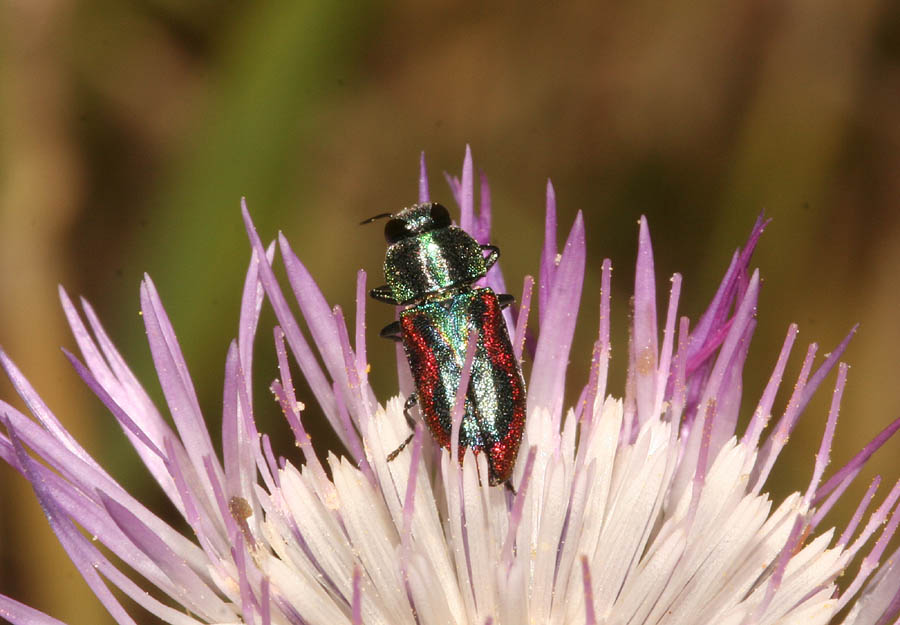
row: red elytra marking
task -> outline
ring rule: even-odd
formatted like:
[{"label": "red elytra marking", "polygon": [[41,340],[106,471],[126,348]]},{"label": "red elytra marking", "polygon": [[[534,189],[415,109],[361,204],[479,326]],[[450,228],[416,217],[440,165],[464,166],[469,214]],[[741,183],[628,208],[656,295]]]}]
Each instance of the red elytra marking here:
[{"label": "red elytra marking", "polygon": [[489,451],[493,471],[499,482],[507,480],[512,472],[521,439],[525,418],[525,408],[524,393],[517,363],[510,347],[508,336],[503,340],[503,320],[496,296],[491,292],[484,292],[481,296],[485,309],[482,325],[482,341],[492,366],[504,372],[508,379],[513,405],[513,412],[504,437],[492,446]]},{"label": "red elytra marking", "polygon": [[[488,450],[493,484],[500,483],[510,478],[515,462],[524,427],[525,415],[524,389],[519,370],[505,327],[496,295],[490,289],[478,294],[478,300],[484,305],[482,310],[470,309],[475,325],[480,327],[479,342],[492,367],[504,373],[508,383],[513,409],[501,440],[495,442]],[[429,346],[424,336],[417,331],[415,324],[416,313],[401,316],[401,326],[409,355],[416,364],[419,405],[424,415],[426,423],[440,446],[450,449],[450,432],[442,428],[440,416],[435,411],[434,392],[440,383],[440,370],[435,353]],[[463,462],[466,447],[460,446],[458,461]],[[470,447],[476,455],[482,450],[477,447]]]},{"label": "red elytra marking", "polygon": [[417,390],[419,394],[419,400],[418,404],[425,416],[427,424],[434,437],[442,447],[450,448],[450,434],[441,427],[440,419],[434,410],[434,390],[439,382],[439,369],[435,354],[429,348],[423,336],[416,332],[411,316],[401,316],[401,324],[404,336],[408,342],[407,347],[420,364],[417,374]]}]

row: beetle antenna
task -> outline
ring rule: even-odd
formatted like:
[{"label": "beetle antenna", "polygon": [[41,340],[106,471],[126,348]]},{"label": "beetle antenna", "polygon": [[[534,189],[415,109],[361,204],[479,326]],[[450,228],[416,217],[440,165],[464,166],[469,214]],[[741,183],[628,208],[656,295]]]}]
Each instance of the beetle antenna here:
[{"label": "beetle antenna", "polygon": [[365,225],[373,222],[380,219],[385,218],[391,217],[393,213],[383,213],[376,215],[360,222],[360,225]]}]

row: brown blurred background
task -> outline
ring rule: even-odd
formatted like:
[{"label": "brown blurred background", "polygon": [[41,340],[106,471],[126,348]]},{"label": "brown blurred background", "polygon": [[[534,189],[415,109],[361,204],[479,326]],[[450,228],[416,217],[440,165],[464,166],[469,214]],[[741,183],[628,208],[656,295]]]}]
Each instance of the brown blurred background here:
[{"label": "brown blurred background", "polygon": [[[236,329],[239,295],[249,253],[237,205],[244,195],[265,240],[283,229],[326,293],[352,319],[355,271],[365,267],[371,287],[380,282],[384,246],[379,227],[357,228],[359,220],[415,201],[418,151],[428,153],[433,197],[451,201],[441,172],[458,173],[467,141],[491,181],[496,236],[510,290],[518,296],[523,276],[538,269],[545,180],[552,177],[559,198],[561,241],[578,209],[585,212],[589,250],[588,274],[571,373],[571,395],[584,383],[597,320],[600,261],[609,256],[615,265],[613,393],[623,389],[625,336],[638,215],[649,215],[663,307],[670,273],[684,273],[681,311],[695,319],[715,290],[716,280],[762,208],[774,219],[754,260],[765,276],[756,335],[743,382],[748,413],[760,394],[790,321],[802,329],[788,376],[795,376],[807,342],[818,341],[826,354],[856,321],[862,326],[844,358],[852,364],[831,467],[843,462],[900,412],[897,350],[900,345],[900,14],[891,0],[764,0],[543,4],[495,3],[494,8],[455,2],[340,3],[143,0],[7,0],[0,5],[0,342],[71,430],[124,483],[161,513],[170,510],[141,468],[114,421],[79,383],[57,346],[73,347],[56,296],[56,283],[88,298],[149,390],[160,398],[139,314],[138,285],[144,270],[153,275],[177,331],[212,430],[218,429],[225,350]],[[0,471],[0,590],[73,624],[110,622],[54,540],[27,484],[4,465]],[[778,497],[808,484],[834,374],[804,417],[771,484]],[[273,376],[270,315],[259,326],[257,409],[263,428],[282,441],[281,453],[297,458],[265,387]],[[373,384],[382,400],[396,391],[392,351],[375,333],[393,312],[375,302],[368,307]],[[900,443],[894,441],[876,457],[830,522],[843,523],[876,471],[890,484],[900,475]],[[788,377],[775,408],[780,415],[793,381]],[[1,397],[21,405],[4,380]]]}]

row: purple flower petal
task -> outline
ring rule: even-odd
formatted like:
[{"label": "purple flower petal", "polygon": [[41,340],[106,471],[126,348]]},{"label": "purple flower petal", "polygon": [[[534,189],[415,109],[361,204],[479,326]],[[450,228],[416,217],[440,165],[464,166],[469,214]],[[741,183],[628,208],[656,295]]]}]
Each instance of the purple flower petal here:
[{"label": "purple flower petal", "polygon": [[375,476],[369,464],[362,446],[362,441],[354,435],[356,432],[344,400],[342,391],[336,383],[333,388],[337,402],[342,424],[348,440],[352,442],[349,451],[351,456],[362,471],[370,481],[370,483],[375,484],[376,480]]},{"label": "purple flower petal", "polygon": [[[331,385],[327,380],[291,312],[269,263],[259,263],[259,276],[268,297],[294,356],[304,376],[330,424],[336,432],[340,430],[335,399],[331,390]],[[264,252],[261,241],[250,217],[246,202],[242,199],[242,213],[249,240],[258,257],[262,259]]]},{"label": "purple flower petal", "polygon": [[271,440],[268,434],[263,434],[262,438],[263,454],[265,459],[272,485],[266,484],[271,493],[280,489],[279,465],[275,458],[271,444]]},{"label": "purple flower petal", "polygon": [[[357,274],[355,329],[355,341],[354,345],[356,357],[355,366],[360,385],[368,386],[368,366],[366,340],[365,336],[366,330],[366,302],[367,296],[366,283],[367,273],[363,270],[359,270]],[[374,413],[374,409],[370,406],[365,406],[366,414]]]},{"label": "purple flower petal", "polygon": [[450,188],[453,198],[457,205],[461,205],[462,201],[462,187],[460,179],[444,171],[444,177],[446,182]]},{"label": "purple flower petal", "polygon": [[689,333],[689,320],[686,316],[679,319],[678,346],[673,362],[670,383],[671,390],[668,417],[677,427],[673,428],[684,434],[690,431],[684,428],[683,422],[679,423],[683,414],[687,397],[686,364],[690,338]]},{"label": "purple flower petal", "polygon": [[534,282],[534,278],[530,276],[526,276],[524,280],[521,300],[515,328],[513,334],[513,348],[514,354],[517,360],[521,360],[525,342],[528,319],[530,314],[532,297]]},{"label": "purple flower petal", "polygon": [[845,363],[840,363],[838,371],[838,376],[832,396],[832,400],[825,429],[819,449],[817,453],[812,477],[808,488],[804,496],[804,503],[808,505],[812,500],[819,485],[824,471],[830,460],[830,453],[836,427],[840,404],[846,382],[848,367]]},{"label": "purple flower petal", "polygon": [[[745,275],[753,252],[765,227],[769,224],[770,220],[765,220],[761,213],[756,221],[743,251],[739,249],[735,253],[731,263],[710,305],[701,317],[692,333],[692,340],[694,346],[689,355],[689,361],[694,359],[695,354],[703,350],[711,338],[715,336],[718,330],[725,321],[733,299],[737,294],[741,276]],[[697,364],[689,364],[688,371],[696,368]]]},{"label": "purple flower petal", "polygon": [[89,303],[82,299],[82,308],[96,338],[96,343],[92,340],[75,309],[64,290],[60,289],[60,296],[64,310],[88,369],[88,373],[67,354],[81,377],[110,409],[123,427],[129,439],[156,480],[174,503],[178,500],[171,478],[157,452],[163,448],[165,438],[175,439],[175,433],[159,412],[146,392],[116,349]]},{"label": "purple flower petal", "polygon": [[509,522],[507,534],[501,554],[500,562],[506,564],[507,570],[513,565],[513,551],[518,528],[522,520],[523,510],[533,471],[537,450],[537,446],[531,446],[518,483],[518,487],[509,516]]},{"label": "purple flower petal", "polygon": [[420,153],[420,164],[419,187],[419,197],[418,201],[420,204],[429,202],[430,198],[425,152],[424,151]]},{"label": "purple flower petal", "polygon": [[769,379],[751,420],[742,439],[743,444],[755,449],[758,443],[759,437],[770,417],[770,412],[783,378],[783,374],[790,354],[798,332],[797,324],[791,324],[784,342],[775,367]]},{"label": "purple flower petal", "polygon": [[[350,381],[348,377],[347,364],[341,344],[339,331],[335,324],[332,310],[306,268],[295,254],[284,236],[279,234],[279,242],[287,275],[296,299],[330,377],[339,384],[356,426],[367,416],[363,414],[364,408],[358,394],[350,392]],[[359,438],[358,432],[342,432],[340,427],[337,431],[345,445],[350,449],[358,440],[351,444],[350,437]]]},{"label": "purple flower petal", "polygon": [[668,308],[662,349],[660,355],[660,360],[656,375],[655,386],[655,401],[651,414],[655,417],[660,413],[663,403],[671,365],[672,353],[674,348],[675,326],[677,319],[677,312],[681,289],[682,277],[677,273],[672,276]]},{"label": "purple flower petal", "polygon": [[710,453],[710,443],[712,428],[716,414],[716,402],[712,399],[708,404],[706,416],[703,422],[703,429],[699,438],[700,442],[695,463],[685,462],[684,466],[694,469],[691,478],[692,485],[691,492],[691,499],[687,517],[689,521],[687,525],[693,524],[705,482],[707,473]]},{"label": "purple flower petal", "polygon": [[367,383],[362,382],[368,378],[365,374],[361,375],[357,367],[358,360],[351,348],[344,318],[340,306],[335,306],[333,310],[333,321],[338,331],[339,343],[344,361],[344,365],[348,380],[348,389],[338,392],[339,385],[334,383],[335,395],[338,400],[339,408],[342,402],[346,412],[346,403],[342,399],[344,393],[348,393],[358,409],[357,420],[355,426],[349,417],[345,419],[342,411],[342,422],[347,432],[346,438],[350,441],[351,446],[349,450],[356,461],[370,477],[373,477],[366,459],[362,444],[361,432],[366,431],[369,421],[374,414],[377,401],[372,390]]},{"label": "purple flower petal", "polygon": [[[852,559],[864,546],[874,534],[885,522],[889,517],[894,507],[900,497],[900,479],[898,479],[883,501],[869,518],[868,521],[860,534],[847,549],[849,559]],[[845,592],[846,595],[852,595],[853,583]],[[862,581],[858,581],[857,588],[862,584]],[[858,577],[865,577],[861,571]]]},{"label": "purple flower petal", "polygon": [[723,446],[735,435],[741,403],[743,387],[742,382],[742,372],[749,350],[751,339],[756,326],[756,320],[751,318],[746,325],[743,335],[738,339],[738,344],[729,363],[726,368],[722,378],[722,383],[716,396],[716,417],[711,438],[711,452],[714,457]]},{"label": "purple flower petal", "polygon": [[757,605],[754,613],[754,617],[751,622],[756,621],[765,611],[771,603],[777,590],[780,586],[786,569],[793,553],[799,548],[802,539],[803,519],[797,516],[788,539],[783,547],[775,564],[773,573],[769,579],[763,600]]},{"label": "purple flower petal", "polygon": [[[94,524],[103,522],[102,518],[91,517],[93,506],[98,505],[97,492],[102,492],[127,507],[158,534],[184,558],[190,561],[193,566],[202,568],[205,558],[196,546],[150,512],[129,494],[104,471],[86,463],[66,448],[50,434],[10,406],[0,401],[0,411],[12,433],[30,447],[52,467],[59,472],[59,476],[52,473],[44,474],[45,468],[35,463],[33,471],[40,475],[45,475],[44,482],[53,485],[55,481],[48,481],[47,474],[52,475],[54,479],[65,479],[57,488],[55,497],[61,501],[69,501],[68,497],[74,497],[66,510],[81,524],[93,529],[92,533],[111,541],[116,537],[107,530]],[[19,464],[11,441],[0,436],[0,456],[24,474],[24,468]],[[86,502],[85,496],[90,497],[93,503]],[[108,542],[112,549],[115,543]]]},{"label": "purple flower petal", "polygon": [[241,604],[241,614],[243,623],[247,625],[256,625],[256,621],[253,615],[257,613],[258,604],[250,586],[249,573],[246,550],[243,538],[240,533],[236,533],[233,538],[232,557],[238,574],[238,578]]},{"label": "purple flower petal", "polygon": [[217,595],[216,591],[200,578],[185,560],[181,558],[152,530],[144,524],[124,506],[109,498],[101,495],[103,505],[116,525],[140,551],[147,558],[160,568],[168,579],[173,598],[192,611],[204,618],[212,620],[224,621],[235,618],[234,612]]},{"label": "purple flower petal", "polygon": [[18,462],[31,485],[55,534],[92,591],[119,624],[136,625],[106,585],[93,565],[92,561],[83,550],[83,538],[49,494],[43,481],[34,469],[34,462],[28,455],[8,421],[4,423],[10,434],[10,439],[14,448]]},{"label": "purple flower petal", "polygon": [[248,431],[247,422],[242,417],[247,409],[247,403],[239,400],[240,395],[246,396],[245,378],[240,370],[239,349],[236,343],[232,342],[227,352],[223,396],[222,439],[223,459],[225,478],[225,491],[229,497],[238,496],[248,501],[253,500],[253,487],[256,481],[256,455],[253,447],[258,445],[258,439],[255,431]]},{"label": "purple flower petal", "polygon": [[[159,377],[160,383],[170,409],[174,423],[201,484],[209,495],[214,485],[204,479],[203,456],[215,457],[215,452],[182,354],[173,330],[151,279],[146,274],[141,286],[141,298],[142,314],[152,355]],[[214,478],[220,482],[225,478],[219,468]]]},{"label": "purple flower petal", "polygon": [[[491,243],[491,202],[490,189],[486,176],[482,173],[480,177],[480,197],[479,210],[476,215],[474,200],[474,166],[471,149],[467,146],[463,167],[462,180],[458,179],[448,174],[445,177],[451,189],[454,198],[460,208],[460,227],[467,232],[480,244],[485,245]],[[476,282],[476,286],[487,286],[499,294],[508,292],[500,265],[496,263],[488,272],[486,277]],[[514,325],[514,316],[512,311],[508,309],[502,312],[512,334]]]},{"label": "purple flower petal", "polygon": [[551,291],[553,287],[556,271],[559,264],[557,249],[557,222],[555,193],[552,183],[548,178],[546,190],[546,201],[544,242],[540,262],[538,286],[539,322],[541,327],[545,327],[545,318]]},{"label": "purple flower petal", "polygon": [[584,591],[585,611],[585,625],[595,625],[596,621],[594,606],[593,593],[589,563],[586,556],[582,556],[581,560]]},{"label": "purple flower petal", "polygon": [[[881,526],[890,514],[890,519],[873,548],[865,557],[860,565],[858,573],[840,597],[837,609],[842,609],[857,593],[871,574],[877,569],[882,555],[890,540],[896,532],[900,523],[900,506],[892,508],[900,491],[900,481],[885,501],[879,508],[873,516],[863,534],[866,535],[871,526]],[[880,616],[878,623],[887,622],[895,617],[896,613],[890,613],[894,610],[895,599],[892,599]],[[852,546],[850,552],[856,551]]]},{"label": "purple flower petal", "polygon": [[895,619],[900,615],[900,588],[899,586],[879,619],[874,625],[887,625],[892,622],[896,623]]},{"label": "purple flower petal", "polygon": [[[760,451],[760,458],[764,460],[759,463],[758,487],[762,486],[771,468],[787,441],[797,421],[814,393],[825,377],[839,360],[856,331],[858,326],[854,326],[848,334],[842,341],[828,356],[816,372],[806,380],[815,353],[816,345],[811,345],[798,381],[787,408],[778,425]],[[757,479],[755,474],[750,481]]]},{"label": "purple flower petal", "polygon": [[787,442],[791,426],[791,420],[800,414],[794,409],[798,402],[803,390],[807,383],[818,345],[814,343],[809,346],[791,396],[785,411],[759,452],[759,456],[750,481],[756,484],[753,491],[758,493],[767,478],[781,450]]},{"label": "purple flower petal", "polygon": [[853,472],[862,467],[875,452],[900,429],[900,418],[897,418],[888,425],[848,462],[843,468],[838,471],[823,485],[816,492],[816,496],[813,500],[813,505],[817,505],[822,498],[826,496],[839,485],[848,474]]},{"label": "purple flower petal", "polygon": [[[135,548],[131,541],[121,532],[99,501],[105,495],[91,491],[85,492],[77,488],[49,469],[39,463],[33,462],[31,466],[32,476],[41,481],[46,495],[52,499],[62,514],[76,523],[89,535],[95,536],[120,559],[161,589],[174,596],[177,590],[155,564],[148,559],[144,553]],[[7,455],[11,453],[14,457],[10,463],[18,468],[22,468],[15,456],[13,444],[4,440],[1,453],[8,462]],[[193,563],[197,563],[196,558],[190,558]],[[146,512],[139,507],[139,511]]]},{"label": "purple flower petal", "polygon": [[475,232],[474,193],[474,167],[472,154],[470,146],[467,144],[464,157],[460,187],[460,192],[459,203],[461,211],[461,215],[459,224],[462,229],[470,233]]},{"label": "purple flower petal", "polygon": [[[716,401],[718,411],[724,408],[724,412],[716,412],[719,416],[718,422],[714,426],[714,432],[711,443],[713,454],[734,434],[741,392],[740,375],[755,325],[755,315],[760,283],[758,270],[753,273],[745,294],[733,318],[724,341],[708,378],[701,402]],[[700,411],[704,410],[701,404]]]},{"label": "purple flower petal", "polygon": [[590,416],[589,421],[593,419],[594,406],[598,398],[602,401],[606,394],[606,390],[610,352],[610,320],[611,308],[610,301],[612,264],[610,259],[604,259],[601,271],[601,298],[599,318],[598,337],[593,350],[589,379],[586,408]]},{"label": "purple flower petal", "polygon": [[479,173],[479,185],[480,193],[478,214],[474,231],[472,236],[481,244],[490,243],[491,237],[492,206],[490,187],[487,177],[483,171]]},{"label": "purple flower petal", "polygon": [[[847,545],[851,539],[870,504],[882,480],[881,476],[875,476],[865,494],[858,505],[851,519],[840,536],[836,544],[841,547]],[[819,510],[811,523],[814,528],[819,518],[819,512],[827,512],[830,506],[823,505]],[[849,485],[850,480],[845,480],[845,484]]]},{"label": "purple flower petal", "polygon": [[[480,177],[480,196],[479,211],[475,221],[474,231],[470,233],[480,245],[491,244],[491,202],[490,189],[486,176],[482,173]],[[488,271],[485,278],[475,283],[479,285],[483,285],[492,289],[495,293],[502,294],[508,292],[500,262],[496,262]],[[510,333],[514,331],[515,312],[511,307],[502,311]]]},{"label": "purple flower petal", "polygon": [[656,303],[656,291],[652,248],[646,218],[642,216],[639,221],[639,236],[634,294],[634,312],[633,316],[632,345],[635,365],[634,380],[636,391],[637,415],[639,423],[645,422],[654,416],[658,360],[658,333]]},{"label": "purple flower petal", "polygon": [[528,407],[529,415],[537,407],[546,407],[557,422],[562,414],[563,394],[568,358],[575,327],[583,282],[585,265],[585,246],[583,216],[578,212],[555,273],[552,290],[547,301],[541,325],[542,330],[538,340],[529,386]]},{"label": "purple flower petal", "polygon": [[295,435],[295,439],[303,454],[308,467],[317,477],[320,484],[328,482],[324,469],[319,461],[311,444],[311,438],[305,431],[300,414],[300,408],[296,399],[285,348],[284,341],[285,336],[281,328],[276,326],[274,330],[276,353],[281,378],[281,382],[273,382],[272,389],[282,408],[284,414]]},{"label": "purple flower petal", "polygon": [[260,604],[260,609],[261,625],[271,625],[271,606],[270,585],[268,577],[263,577],[260,583],[260,591],[261,595]]},{"label": "purple flower petal", "polygon": [[451,413],[451,420],[452,424],[450,441],[451,457],[462,460],[465,448],[459,449],[459,436],[469,382],[479,337],[476,332],[472,332],[469,337],[460,376],[460,382],[456,394],[453,409]]},{"label": "purple flower petal", "polygon": [[119,422],[123,429],[142,458],[146,457],[145,464],[156,468],[158,462],[161,478],[160,482],[164,488],[171,485],[171,478],[164,469],[164,455],[162,451],[140,426],[120,407],[94,376],[92,372],[72,354],[63,348],[64,354],[72,365],[76,372]]},{"label": "purple flower petal", "polygon": [[[247,272],[241,300],[239,323],[238,343],[241,369],[246,381],[248,394],[252,394],[251,381],[252,383],[253,346],[265,292],[259,280],[259,261],[255,251],[252,251],[250,265]],[[274,258],[275,246],[273,241],[266,250],[267,263],[271,264]]]},{"label": "purple flower petal", "polygon": [[68,450],[84,462],[99,470],[100,468],[94,460],[62,425],[50,410],[15,364],[9,358],[4,351],[0,348],[0,365],[5,371],[16,391],[23,400],[31,413],[36,417],[47,431]]},{"label": "purple flower petal", "polygon": [[65,623],[21,603],[4,595],[0,595],[0,617],[8,621],[13,625],[66,625]]},{"label": "purple flower petal", "polygon": [[[166,438],[165,445],[168,467],[178,491],[185,514],[185,519],[194,532],[202,549],[211,563],[221,560],[221,554],[227,552],[228,548],[224,534],[223,520],[215,507],[215,493],[208,499],[205,493],[201,493],[197,485],[197,479],[193,474],[193,466],[179,461],[172,441]],[[198,499],[198,494],[204,496]]]}]

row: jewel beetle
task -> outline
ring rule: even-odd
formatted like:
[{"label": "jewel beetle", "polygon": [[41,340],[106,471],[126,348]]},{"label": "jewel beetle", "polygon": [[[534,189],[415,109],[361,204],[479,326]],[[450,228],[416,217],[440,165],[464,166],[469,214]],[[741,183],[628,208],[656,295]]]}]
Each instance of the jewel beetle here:
[{"label": "jewel beetle", "polygon": [[[416,403],[433,436],[442,447],[450,449],[452,415],[471,333],[478,333],[459,435],[459,461],[467,448],[486,453],[491,486],[507,482],[512,474],[525,423],[525,386],[520,365],[514,354],[502,310],[514,301],[513,296],[495,294],[491,288],[474,286],[499,259],[499,249],[491,245],[481,245],[461,228],[453,225],[447,209],[439,203],[415,204],[396,213],[377,215],[364,223],[388,217],[384,232],[388,246],[384,263],[386,285],[371,289],[370,294],[375,300],[403,307],[398,320],[384,327],[380,336],[402,342],[415,383],[415,390],[406,403],[404,413],[410,421],[409,411]],[[393,458],[409,441],[411,437],[388,458]]]}]

